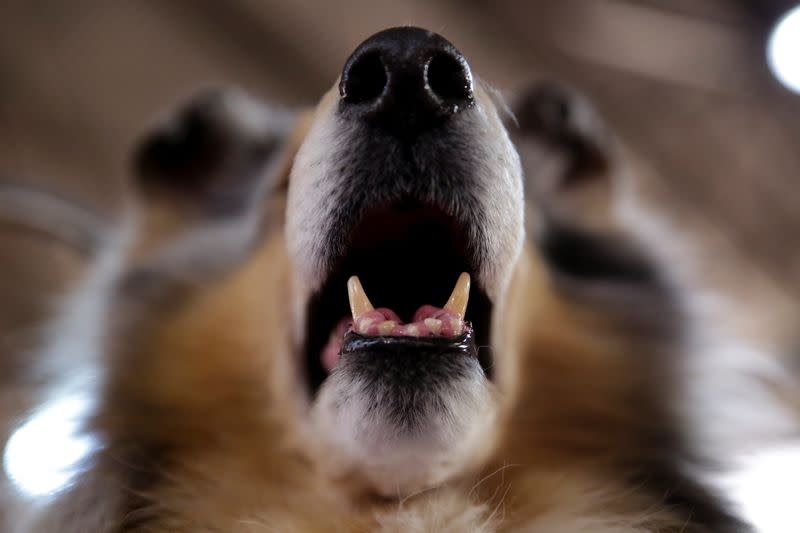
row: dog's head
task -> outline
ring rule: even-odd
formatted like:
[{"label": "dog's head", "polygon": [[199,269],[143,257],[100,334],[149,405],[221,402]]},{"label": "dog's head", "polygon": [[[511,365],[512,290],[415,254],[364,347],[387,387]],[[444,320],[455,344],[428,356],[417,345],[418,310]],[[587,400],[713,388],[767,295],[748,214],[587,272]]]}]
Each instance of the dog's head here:
[{"label": "dog's head", "polygon": [[421,29],[404,27],[386,30],[367,39],[351,54],[335,87],[321,101],[294,164],[290,178],[286,233],[294,277],[297,346],[304,354],[315,429],[333,464],[363,474],[383,492],[397,493],[434,483],[458,468],[461,457],[472,454],[474,443],[494,417],[493,371],[495,354],[489,349],[495,306],[504,296],[522,246],[524,206],[520,162],[488,90],[472,73],[464,56],[442,36]]}]

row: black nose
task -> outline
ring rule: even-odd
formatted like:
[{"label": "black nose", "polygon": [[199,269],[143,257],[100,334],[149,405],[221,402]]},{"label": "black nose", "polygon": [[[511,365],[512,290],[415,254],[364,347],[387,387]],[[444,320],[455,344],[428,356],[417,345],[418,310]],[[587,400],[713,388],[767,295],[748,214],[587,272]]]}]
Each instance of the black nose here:
[{"label": "black nose", "polygon": [[433,32],[411,27],[398,27],[377,33],[362,43],[347,60],[340,80],[341,109],[350,116],[367,119],[374,124],[398,134],[412,135],[419,133],[473,105],[474,100],[472,76],[466,59],[450,42]]}]

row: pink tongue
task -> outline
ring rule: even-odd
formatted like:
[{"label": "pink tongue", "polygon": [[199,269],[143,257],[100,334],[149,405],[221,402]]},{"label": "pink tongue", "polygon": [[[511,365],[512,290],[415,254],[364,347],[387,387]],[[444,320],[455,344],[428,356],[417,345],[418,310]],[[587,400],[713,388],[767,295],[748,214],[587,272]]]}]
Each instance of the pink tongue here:
[{"label": "pink tongue", "polygon": [[[346,332],[351,329],[361,335],[372,336],[382,335],[423,337],[424,336],[438,336],[449,337],[459,335],[464,332],[464,320],[457,315],[431,305],[423,305],[415,313],[411,322],[404,324],[395,312],[387,308],[378,308],[360,315],[355,322],[349,317],[342,319],[333,330],[329,339],[321,354],[321,361],[325,369],[329,372],[335,367],[338,362],[343,338]],[[386,321],[393,321],[393,325]]]},{"label": "pink tongue", "polygon": [[353,322],[350,317],[341,319],[331,334],[327,343],[323,349],[321,355],[321,362],[326,371],[329,372],[335,367],[339,360],[342,342],[345,334],[351,327]]}]

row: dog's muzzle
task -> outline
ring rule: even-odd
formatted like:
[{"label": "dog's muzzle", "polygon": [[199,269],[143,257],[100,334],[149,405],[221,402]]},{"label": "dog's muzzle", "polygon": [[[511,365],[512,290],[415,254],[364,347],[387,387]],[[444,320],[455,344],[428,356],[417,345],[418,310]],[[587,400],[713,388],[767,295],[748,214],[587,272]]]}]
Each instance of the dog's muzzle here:
[{"label": "dog's muzzle", "polygon": [[[504,291],[522,244],[522,183],[518,157],[498,115],[494,100],[482,84],[476,82],[464,56],[445,38],[420,28],[402,27],[379,32],[359,45],[344,64],[338,87],[323,98],[293,167],[290,186],[287,236],[302,293],[298,300],[302,308],[302,344],[312,396],[348,357],[355,360],[357,352],[381,353],[449,354],[485,378],[492,373],[490,338],[493,301]],[[403,372],[385,372],[387,381]],[[398,366],[411,358],[395,358]]]},{"label": "dog's muzzle", "polygon": [[302,351],[305,357],[312,416],[324,455],[343,468],[361,471],[381,493],[411,490],[437,482],[457,470],[459,462],[471,454],[495,411],[491,334],[494,302],[504,294],[523,243],[523,200],[520,160],[503,126],[493,98],[482,83],[476,82],[463,55],[443,37],[423,29],[404,27],[382,31],[359,45],[345,63],[338,87],[324,96],[292,168],[287,215],[287,238],[294,269]]}]

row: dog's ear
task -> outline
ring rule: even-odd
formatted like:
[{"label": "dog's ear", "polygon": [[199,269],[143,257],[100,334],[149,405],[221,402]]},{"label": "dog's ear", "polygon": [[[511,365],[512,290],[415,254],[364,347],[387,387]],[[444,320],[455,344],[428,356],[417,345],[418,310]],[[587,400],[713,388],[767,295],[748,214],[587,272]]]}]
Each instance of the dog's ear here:
[{"label": "dog's ear", "polygon": [[622,161],[617,141],[587,98],[562,83],[546,81],[529,85],[514,98],[511,105],[515,122],[509,125],[509,130],[519,152],[525,177],[528,232],[546,262],[552,270],[571,279],[586,282],[617,282],[651,284],[658,279],[658,269],[647,253],[618,218],[615,203],[619,201]]},{"label": "dog's ear", "polygon": [[135,185],[146,201],[170,202],[177,208],[182,208],[211,216],[222,216],[239,213],[253,197],[253,193],[262,188],[269,189],[277,179],[276,172],[268,172],[270,163],[274,162],[281,151],[293,125],[293,116],[284,110],[270,107],[235,89],[210,89],[200,93],[171,113],[144,136],[134,154],[134,175]]},{"label": "dog's ear", "polygon": [[603,226],[608,225],[615,184],[615,142],[607,127],[588,100],[572,88],[554,81],[543,81],[524,87],[512,101],[512,111],[516,121],[509,128],[521,157],[526,183],[526,201],[549,217],[556,217],[583,226]]},{"label": "dog's ear", "polygon": [[134,154],[133,187],[136,193],[138,220],[136,241],[133,247],[133,259],[140,264],[147,264],[148,269],[164,268],[179,270],[185,267],[216,270],[240,259],[252,246],[264,229],[272,201],[285,187],[297,142],[292,141],[299,114],[268,106],[235,89],[216,89],[201,92],[163,120],[144,136]]}]

